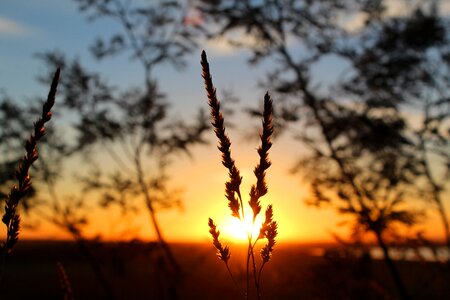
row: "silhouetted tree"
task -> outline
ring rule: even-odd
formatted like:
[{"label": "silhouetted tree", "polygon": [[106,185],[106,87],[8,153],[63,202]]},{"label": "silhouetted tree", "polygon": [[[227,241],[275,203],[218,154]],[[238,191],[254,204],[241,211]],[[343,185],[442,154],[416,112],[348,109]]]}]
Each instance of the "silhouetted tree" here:
[{"label": "silhouetted tree", "polygon": [[[37,203],[39,199],[51,209],[36,210],[43,217],[69,231],[77,241],[84,241],[80,227],[88,221],[88,211],[80,211],[88,192],[93,191],[100,195],[99,204],[103,206],[118,205],[126,212],[132,212],[143,206],[147,208],[160,251],[162,263],[156,263],[163,267],[156,273],[163,277],[166,285],[161,292],[161,298],[176,298],[175,286],[179,270],[177,261],[165,239],[157,215],[160,210],[180,205],[180,193],[170,185],[168,166],[179,154],[189,154],[192,146],[203,142],[203,132],[208,128],[208,122],[202,112],[190,123],[172,118],[168,112],[168,102],[158,86],[158,78],[153,69],[158,65],[169,64],[180,70],[185,64],[185,56],[195,48],[194,33],[199,29],[195,26],[186,26],[185,19],[188,8],[175,1],[155,1],[151,3],[115,0],[107,1],[75,0],[81,12],[88,15],[89,19],[107,18],[119,24],[121,29],[111,37],[99,37],[91,47],[92,55],[99,60],[130,54],[130,60],[141,65],[144,76],[141,87],[121,89],[106,82],[100,73],[91,72],[77,60],[71,60],[56,51],[38,55],[52,71],[53,66],[61,67],[63,73],[59,91],[61,105],[56,115],[64,122],[61,128],[54,128],[54,138],[48,137],[48,156],[43,158],[42,178],[48,189],[48,199],[42,199],[42,194],[24,203]],[[69,202],[58,195],[56,186],[62,174],[63,165],[61,161],[86,159],[90,174],[80,174],[85,189],[80,189],[80,195],[74,195],[76,201]],[[0,140],[7,148],[5,152],[14,153],[15,144],[19,137],[17,131],[22,131],[25,109],[4,100],[1,108],[5,112],[1,121],[8,125],[2,134],[9,138]],[[5,168],[14,163],[15,157],[2,157]],[[50,76],[43,76],[39,79],[44,83],[48,82]]]},{"label": "silhouetted tree", "polygon": [[[363,30],[371,33],[371,35],[362,32],[357,47],[344,47],[336,49],[337,53],[349,59],[352,63],[354,74],[340,84],[345,94],[362,99],[367,106],[368,111],[386,110],[400,113],[407,105],[412,116],[420,119],[418,122],[411,121],[406,136],[413,150],[414,159],[409,162],[415,167],[414,180],[421,198],[430,201],[436,206],[443,224],[446,243],[450,247],[449,223],[445,211],[442,197],[450,170],[449,133],[450,103],[449,58],[450,48],[448,27],[449,21],[444,18],[439,17],[436,6],[431,6],[426,14],[423,9],[416,9],[408,18],[392,18],[380,24],[380,22],[369,25]],[[432,166],[432,161],[440,161],[441,167]]]},{"label": "silhouetted tree", "polygon": [[[288,0],[244,1],[231,0],[199,1],[197,8],[201,11],[210,37],[227,39],[234,45],[251,50],[250,64],[272,59],[274,66],[262,85],[281,94],[276,98],[285,99],[285,107],[277,112],[279,129],[299,124],[296,136],[307,148],[308,153],[294,166],[296,171],[302,170],[310,184],[312,196],[307,202],[316,205],[328,204],[337,208],[339,212],[353,216],[355,232],[374,234],[402,298],[409,298],[401,277],[388,251],[387,234],[398,224],[410,226],[416,222],[419,214],[411,208],[413,198],[432,200],[438,208],[448,242],[448,219],[445,214],[442,198],[449,168],[448,139],[449,135],[448,120],[449,115],[448,86],[449,47],[448,20],[439,16],[435,6],[420,2],[403,16],[389,16],[386,12],[388,1],[377,0],[353,1],[292,1]],[[313,68],[327,56],[351,65],[330,88],[317,86],[312,75]],[[358,28],[351,28],[348,20],[362,21]],[[438,157],[444,161],[440,167],[430,163]],[[423,124],[418,129],[411,118],[419,118]]]},{"label": "silhouetted tree", "polygon": [[[176,268],[177,264],[163,236],[156,214],[159,208],[169,207],[178,202],[175,192],[168,190],[165,168],[173,155],[188,150],[191,145],[203,142],[202,133],[208,126],[203,114],[199,115],[197,124],[187,125],[180,121],[168,121],[167,103],[158,88],[157,79],[153,73],[155,66],[167,63],[179,68],[185,65],[184,55],[190,53],[196,45],[193,37],[195,26],[185,26],[184,20],[186,8],[176,1],[157,1],[149,5],[136,2],[115,0],[107,1],[97,1],[75,0],[81,12],[88,14],[90,19],[107,18],[114,20],[121,26],[122,31],[115,34],[107,41],[102,38],[97,39],[91,49],[94,56],[99,60],[125,53],[131,53],[131,59],[137,61],[144,69],[144,89],[133,88],[120,94],[114,94],[112,89],[102,82],[99,75],[86,72],[79,64],[74,63],[63,92],[67,92],[66,102],[80,113],[80,123],[76,126],[79,133],[78,149],[82,149],[98,143],[103,145],[102,149],[111,155],[121,167],[104,182],[96,180],[90,182],[90,187],[107,190],[103,197],[103,203],[126,203],[125,196],[142,196],[158,240],[172,266]],[[50,63],[60,64],[59,58],[50,54],[47,58]],[[122,155],[117,154],[117,147],[122,147]]]}]

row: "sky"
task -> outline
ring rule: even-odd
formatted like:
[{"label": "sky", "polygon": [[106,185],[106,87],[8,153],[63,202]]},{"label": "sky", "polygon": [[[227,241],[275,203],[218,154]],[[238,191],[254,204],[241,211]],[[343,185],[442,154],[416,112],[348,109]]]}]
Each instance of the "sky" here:
[{"label": "sky", "polygon": [[[89,48],[95,38],[115,31],[118,27],[113,23],[105,21],[88,22],[85,15],[81,14],[73,2],[66,0],[1,0],[0,8],[0,89],[18,101],[29,101],[31,96],[39,95],[46,96],[48,88],[37,83],[36,77],[46,70],[43,64],[36,58],[36,54],[55,49],[65,53],[68,58],[78,57],[82,63],[102,72],[111,83],[126,87],[143,83],[143,73],[138,64],[129,60],[126,56],[99,62],[90,55]],[[173,183],[184,190],[183,210],[162,211],[159,215],[166,238],[170,241],[209,241],[207,221],[211,216],[219,226],[225,239],[236,242],[224,192],[224,183],[227,178],[227,171],[221,164],[213,132],[209,133],[210,144],[195,148],[193,158],[186,158],[177,164],[177,172],[173,176]],[[280,241],[291,242],[319,242],[332,240],[331,232],[346,233],[345,227],[338,225],[343,219],[332,210],[311,208],[303,204],[309,192],[298,175],[292,175],[288,172],[302,152],[300,145],[282,137],[275,142],[270,154],[273,165],[269,170],[267,177],[269,193],[262,201],[263,207],[273,203],[276,220],[279,224]],[[232,89],[239,98],[241,106],[256,106],[261,102],[264,91],[258,88],[257,83],[271,64],[251,68],[246,62],[250,54],[244,51],[236,51],[215,41],[202,45],[207,51],[215,83],[220,93],[221,89]],[[172,105],[172,113],[176,116],[192,115],[199,108],[208,109],[199,67],[200,49],[188,58],[188,66],[181,72],[168,66],[159,67],[155,72]],[[143,212],[124,221],[119,211],[102,211],[92,204],[92,216],[86,232],[90,237],[100,233],[105,239],[126,238],[136,234],[144,239],[153,237],[147,213]],[[257,161],[257,139],[249,141],[244,135],[259,122],[250,122],[238,114],[239,118],[231,120],[245,130],[234,129],[229,131],[232,142],[233,155],[243,175],[243,194],[247,195],[254,178],[252,171]],[[338,61],[327,58],[315,70],[315,76],[325,83],[336,77],[347,66]],[[62,232],[50,224],[42,223],[37,230],[23,229],[22,236],[26,238],[67,238]],[[425,226],[432,235],[439,235],[439,224],[434,217]],[[67,182],[61,186],[61,193],[69,195],[79,187]],[[358,19],[348,22],[349,29],[358,29]]]}]

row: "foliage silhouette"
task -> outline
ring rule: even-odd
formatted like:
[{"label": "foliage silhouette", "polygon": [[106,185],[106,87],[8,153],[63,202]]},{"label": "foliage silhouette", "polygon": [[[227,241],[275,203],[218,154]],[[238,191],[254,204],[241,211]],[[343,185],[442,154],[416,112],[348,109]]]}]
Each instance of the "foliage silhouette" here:
[{"label": "foliage silhouette", "polygon": [[[387,241],[390,232],[395,232],[396,224],[410,226],[417,222],[422,213],[413,209],[412,199],[432,200],[438,208],[448,241],[448,218],[445,214],[442,198],[449,168],[448,135],[449,104],[448,99],[448,20],[439,16],[437,6],[420,3],[406,16],[392,17],[387,14],[388,1],[220,1],[198,1],[198,9],[202,11],[209,37],[226,39],[234,45],[251,50],[250,63],[255,64],[267,59],[277,62],[262,85],[279,93],[285,107],[275,112],[277,129],[295,129],[293,124],[300,124],[301,134],[296,136],[308,148],[309,155],[305,155],[294,167],[294,171],[303,172],[313,195],[307,202],[317,206],[327,204],[335,207],[340,213],[352,216],[355,236],[372,232],[383,251],[385,260],[402,298],[409,298],[402,279],[389,253]],[[331,57],[348,63],[351,67],[329,89],[316,87],[312,77],[313,69],[321,59]],[[350,28],[341,20],[355,17],[365,20],[358,28]],[[418,130],[404,113],[412,111],[423,119]],[[444,167],[432,167],[430,162],[438,157]],[[252,115],[261,116],[256,110],[249,110]],[[250,37],[255,39],[248,43]]]},{"label": "foliage silhouette", "polygon": [[[120,206],[124,214],[136,213],[141,206],[146,208],[159,245],[162,264],[154,264],[160,266],[163,285],[160,292],[167,298],[176,298],[176,285],[180,271],[177,261],[164,237],[157,215],[160,210],[181,206],[180,191],[171,186],[168,167],[173,160],[183,154],[191,155],[190,149],[195,145],[204,143],[203,134],[208,127],[206,117],[201,111],[190,123],[172,118],[169,114],[169,104],[160,90],[154,68],[163,64],[170,64],[180,70],[185,64],[185,56],[193,50],[196,45],[193,34],[199,30],[197,26],[185,26],[186,7],[174,1],[160,1],[149,4],[119,0],[107,1],[91,1],[75,0],[81,12],[87,15],[90,20],[109,19],[119,24],[120,30],[110,38],[99,37],[90,49],[95,59],[102,60],[129,53],[131,60],[141,65],[144,72],[142,88],[134,87],[122,90],[106,82],[100,73],[91,72],[77,60],[70,60],[56,50],[38,55],[51,70],[54,66],[63,67],[65,74],[60,83],[61,105],[57,113],[67,126],[64,136],[56,128],[48,140],[48,160],[42,159],[42,187],[38,194],[24,203],[32,212],[69,232],[79,244],[101,281],[102,273],[85,240],[82,228],[87,222],[91,207],[85,203],[87,199],[100,194],[99,204],[106,208],[112,205]],[[77,174],[84,186],[77,195],[63,196],[58,194],[58,186],[67,173],[61,160],[84,160],[90,168],[88,174]],[[22,125],[20,118],[25,118],[25,109],[6,101],[1,108],[6,112],[3,122]],[[10,140],[13,147],[18,137],[13,126],[12,131],[4,133],[9,139],[2,139],[2,147]],[[106,153],[111,164],[97,158],[99,152]],[[109,299],[113,290],[109,284],[105,284],[104,290]],[[12,165],[14,158],[5,160],[2,169]],[[51,74],[40,77],[40,82],[47,83]],[[9,114],[8,110],[18,110],[20,114]],[[10,173],[5,169],[2,175]],[[41,193],[46,188],[49,193]]]}]

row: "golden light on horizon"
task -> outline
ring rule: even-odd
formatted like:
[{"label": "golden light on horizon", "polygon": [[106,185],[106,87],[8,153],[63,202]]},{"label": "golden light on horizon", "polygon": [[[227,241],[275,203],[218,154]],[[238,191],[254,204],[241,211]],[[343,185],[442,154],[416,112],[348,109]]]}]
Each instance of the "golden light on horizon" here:
[{"label": "golden light on horizon", "polygon": [[221,229],[221,234],[224,239],[239,243],[248,242],[249,232],[253,238],[253,242],[256,239],[260,232],[260,228],[263,221],[260,213],[256,218],[253,224],[252,219],[253,214],[250,208],[246,207],[244,210],[245,216],[244,220],[240,220],[230,215],[226,217],[220,227]]}]

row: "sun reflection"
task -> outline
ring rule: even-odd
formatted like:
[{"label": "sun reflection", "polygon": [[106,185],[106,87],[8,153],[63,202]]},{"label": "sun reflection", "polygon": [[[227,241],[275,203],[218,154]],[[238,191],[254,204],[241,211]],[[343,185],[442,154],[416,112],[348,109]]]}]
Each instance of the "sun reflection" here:
[{"label": "sun reflection", "polygon": [[226,239],[231,240],[237,242],[248,242],[248,233],[252,233],[253,241],[259,234],[260,228],[263,221],[261,215],[257,216],[254,224],[252,224],[252,211],[249,209],[245,211],[245,219],[242,221],[234,217],[230,216],[226,217],[223,221],[221,228],[221,235]]}]

